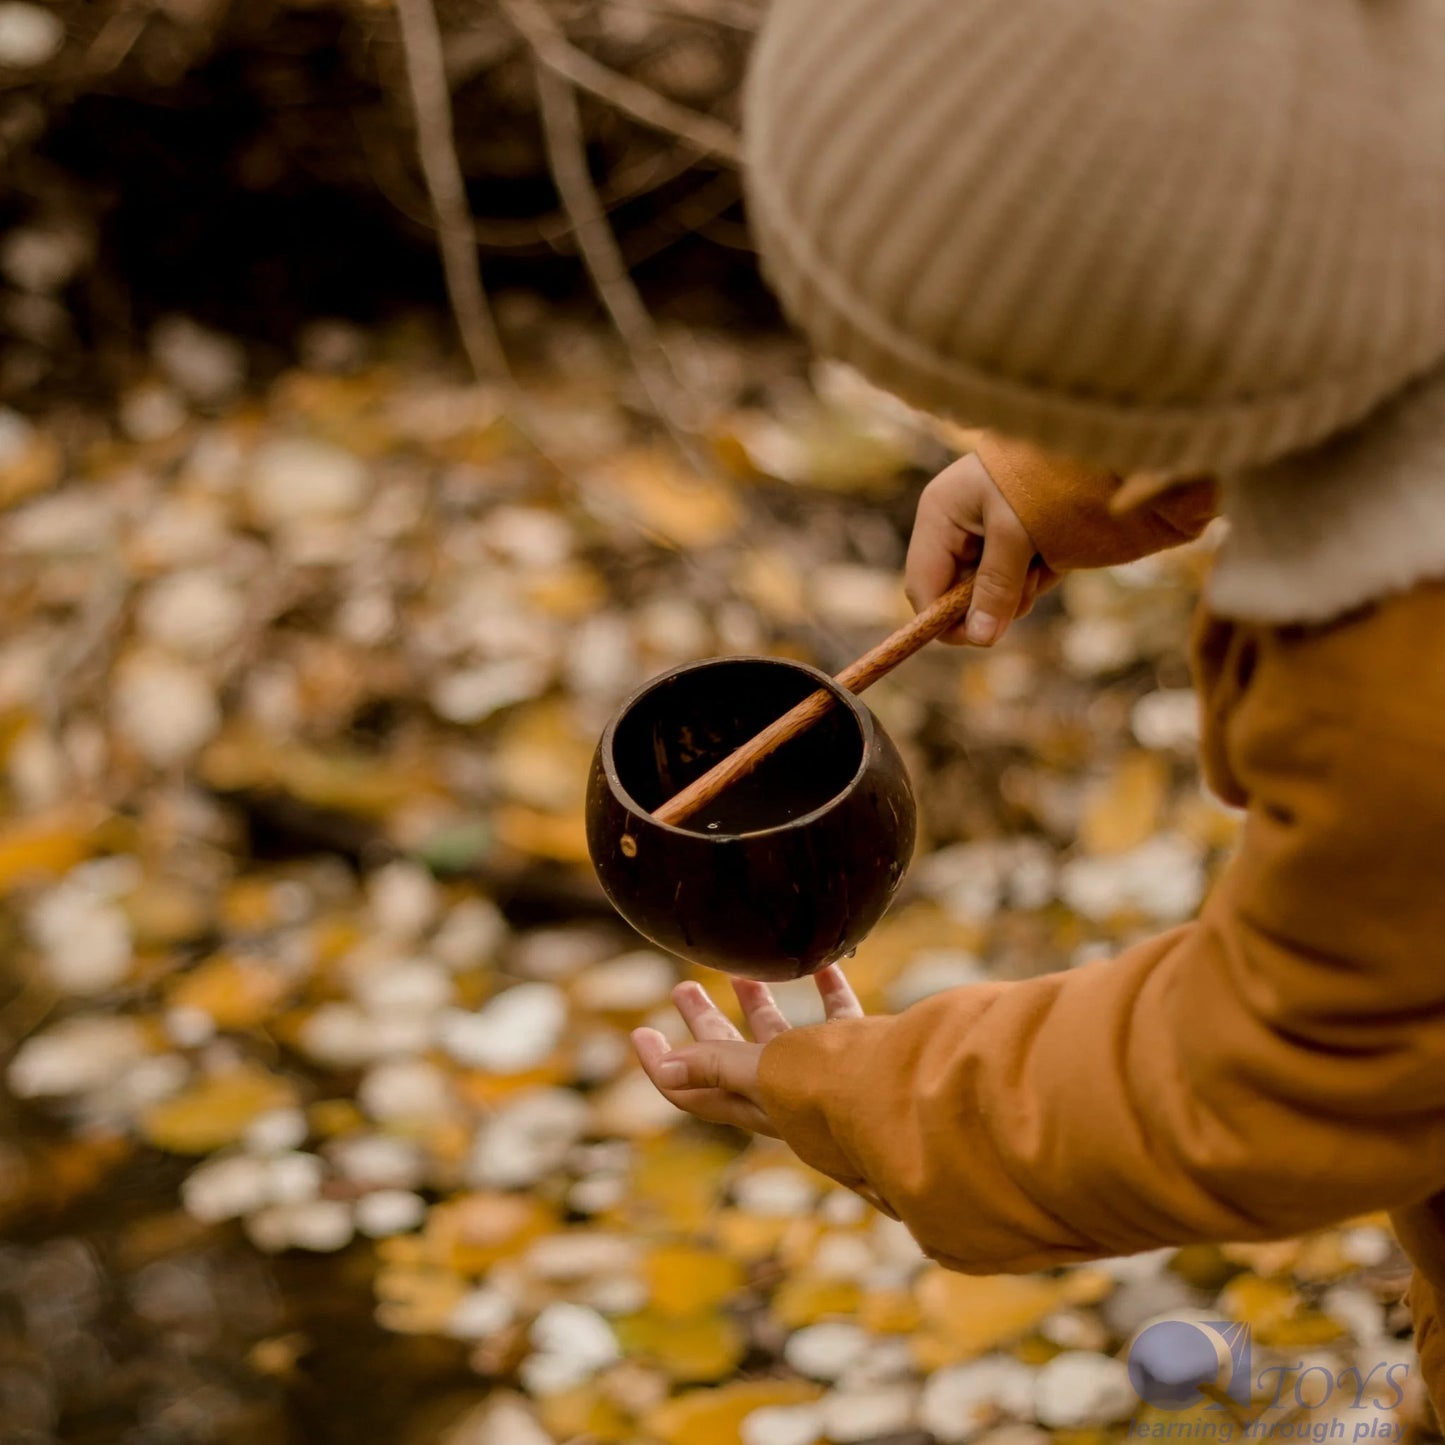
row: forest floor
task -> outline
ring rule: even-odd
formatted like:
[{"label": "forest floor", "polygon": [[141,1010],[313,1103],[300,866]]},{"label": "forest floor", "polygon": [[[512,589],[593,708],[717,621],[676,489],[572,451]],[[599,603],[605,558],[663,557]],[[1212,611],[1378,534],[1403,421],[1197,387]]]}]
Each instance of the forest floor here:
[{"label": "forest floor", "polygon": [[[1403,1307],[1404,1261],[1380,1217],[1279,1244],[1195,1247],[1023,1278],[967,1279],[928,1263],[903,1230],[775,1145],[695,1123],[656,1095],[635,1064],[626,1031],[644,1020],[678,1037],[669,987],[695,975],[730,1009],[726,982],[646,948],[610,914],[587,862],[581,800],[594,741],[620,699],[658,670],[712,654],[769,652],[837,669],[908,615],[899,575],[917,487],[968,438],[945,433],[834,368],[808,368],[787,340],[672,332],[718,476],[700,480],[655,433],[624,358],[596,328],[506,296],[507,327],[527,337],[519,392],[465,385],[425,327],[312,326],[289,370],[252,380],[241,347],[181,320],[157,332],[152,369],[108,413],[0,414],[0,1258],[0,1442],[537,1445],[550,1440],[712,1445],[864,1441],[1100,1445],[1165,1426],[1228,1442],[1243,1416],[1153,1415],[1132,1394],[1120,1352],[1143,1322],[1172,1311],[1247,1324],[1266,1393],[1252,1438],[1393,1439],[1429,1433]],[[847,966],[868,1011],[895,1011],[939,989],[1075,966],[1189,917],[1231,850],[1238,819],[1201,790],[1184,644],[1208,542],[1122,569],[1072,576],[992,653],[930,648],[867,697],[907,760],[920,801],[920,851],[895,908]],[[805,982],[778,990],[795,1023],[817,1016]]]}]

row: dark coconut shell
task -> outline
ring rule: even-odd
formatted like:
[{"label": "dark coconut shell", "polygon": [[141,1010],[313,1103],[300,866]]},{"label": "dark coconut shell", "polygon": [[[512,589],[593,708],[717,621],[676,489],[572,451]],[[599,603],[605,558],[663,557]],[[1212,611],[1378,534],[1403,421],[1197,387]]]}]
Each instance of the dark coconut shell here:
[{"label": "dark coconut shell", "polygon": [[[640,934],[679,957],[733,974],[772,982],[805,976],[851,952],[886,912],[912,856],[917,812],[907,772],[895,746],[861,699],[815,668],[782,659],[736,657],[685,665],[654,678],[623,704],[599,741],[589,782],[587,821],[589,850],[601,883],[618,911]],[[657,823],[650,812],[820,686],[835,694],[837,706],[680,828]]]}]

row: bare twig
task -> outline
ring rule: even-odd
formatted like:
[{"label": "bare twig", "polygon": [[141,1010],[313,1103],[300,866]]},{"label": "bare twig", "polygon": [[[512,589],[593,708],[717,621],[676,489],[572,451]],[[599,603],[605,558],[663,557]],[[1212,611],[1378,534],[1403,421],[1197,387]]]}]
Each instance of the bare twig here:
[{"label": "bare twig", "polygon": [[[615,168],[598,187],[599,198],[608,213],[648,196],[693,169],[698,159],[689,144],[679,142],[655,155]],[[556,250],[574,239],[574,227],[564,208],[548,214],[525,220],[473,220],[473,234],[479,243],[499,249],[519,250],[535,247],[540,250]],[[524,234],[531,234],[528,242],[521,241]]]},{"label": "bare twig", "polygon": [[[379,192],[401,215],[421,230],[435,230],[426,194],[386,141],[390,136],[376,137],[360,115],[351,118],[370,175]],[[695,168],[696,152],[686,143],[676,142],[662,150],[615,167],[598,189],[607,212],[643,199]],[[547,255],[566,245],[573,237],[573,225],[561,207],[544,214],[518,219],[471,217],[470,228],[474,240],[484,248],[524,255]]]},{"label": "bare twig", "polygon": [[19,1046],[43,1023],[59,1002],[59,995],[35,976],[28,975],[0,1008],[0,1053],[8,1053]]},{"label": "bare twig", "polygon": [[756,248],[753,238],[744,224],[730,221],[722,216],[697,228],[697,234],[715,244],[726,248],[748,254],[754,253]]},{"label": "bare twig", "polygon": [[630,275],[589,173],[574,91],[567,81],[540,64],[535,67],[541,114],[552,171],[565,209],[571,218],[579,251],[597,292],[629,352],[634,368],[653,408],[684,456],[696,467],[705,468],[679,382]]},{"label": "bare twig", "polygon": [[447,36],[444,41],[444,64],[449,84],[457,87],[508,59],[519,51],[519,38],[512,27],[498,17],[493,17],[491,23]]},{"label": "bare twig", "polygon": [[80,62],[80,71],[85,78],[94,80],[118,68],[133,48],[151,17],[145,8],[138,6],[122,7],[110,15],[90,44]]},{"label": "bare twig", "polygon": [[65,641],[46,674],[39,709],[42,720],[52,732],[57,730],[89,674],[108,666],[123,626],[131,581],[122,568],[107,567],[94,579],[85,604],[68,628]]},{"label": "bare twig", "polygon": [[647,86],[599,62],[570,43],[545,8],[531,0],[526,4],[503,0],[503,7],[531,45],[541,66],[649,126],[687,141],[701,152],[737,165],[741,146],[734,130],[719,120],[668,99]]},{"label": "bare twig", "polygon": [[497,379],[509,373],[506,359],[481,279],[462,172],[455,148],[450,96],[446,76],[442,43],[432,0],[397,0],[396,5],[409,90],[414,110],[419,157],[433,210],[445,279],[463,346],[477,380]]},{"label": "bare twig", "polygon": [[701,233],[739,199],[738,177],[730,171],[724,171],[703,182],[698,188],[671,207],[644,232],[628,238],[626,259],[629,266],[635,266],[665,250],[689,234]]},{"label": "bare twig", "polygon": [[628,10],[668,17],[712,23],[748,33],[755,32],[761,23],[762,9],[740,0],[600,0],[604,8]]}]

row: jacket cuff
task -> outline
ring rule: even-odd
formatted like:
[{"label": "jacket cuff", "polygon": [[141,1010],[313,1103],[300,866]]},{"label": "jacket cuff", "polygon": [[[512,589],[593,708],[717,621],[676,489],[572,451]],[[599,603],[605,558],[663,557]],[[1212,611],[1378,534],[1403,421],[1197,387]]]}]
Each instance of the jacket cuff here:
[{"label": "jacket cuff", "polygon": [[1445,1193],[1440,1193],[1419,1204],[1392,1212],[1390,1218],[1392,1227],[1400,1243],[1423,1276],[1437,1287],[1445,1287]]},{"label": "jacket cuff", "polygon": [[759,1058],[758,1085],[762,1103],[784,1142],[808,1165],[845,1186],[863,1193],[870,1203],[895,1220],[900,1219],[839,1144],[829,1125],[825,1111],[818,1103],[817,1081],[834,1067],[817,1045],[822,1042],[819,1030],[839,1028],[838,1022],[790,1028],[766,1043]]},{"label": "jacket cuff", "polygon": [[989,432],[980,437],[976,454],[1024,526],[1045,563],[1055,571],[1099,564],[1090,559],[1110,553],[1121,523],[1111,517],[1109,504],[1122,479],[1113,471],[1078,464],[1028,443]]},{"label": "jacket cuff", "polygon": [[1025,528],[1046,565],[1054,572],[1117,565],[1194,539],[1214,514],[1217,496],[1212,481],[1198,479],[1161,491],[1157,484],[1141,490],[1134,506],[1128,486],[1118,473],[1076,462],[1022,441],[986,432],[976,446],[979,459]]}]

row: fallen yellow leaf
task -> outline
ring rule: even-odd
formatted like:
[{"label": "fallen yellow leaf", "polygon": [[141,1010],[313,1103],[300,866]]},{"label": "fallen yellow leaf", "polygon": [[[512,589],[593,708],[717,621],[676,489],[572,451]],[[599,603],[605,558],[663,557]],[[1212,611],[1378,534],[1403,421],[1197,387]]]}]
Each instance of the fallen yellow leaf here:
[{"label": "fallen yellow leaf", "polygon": [[258,960],[243,960],[222,954],[213,956],[177,980],[170,992],[170,1007],[195,1009],[209,1016],[219,1029],[245,1029],[266,1021],[291,989],[290,980],[281,970]]},{"label": "fallen yellow leaf", "polygon": [[1186,1245],[1176,1252],[1170,1263],[1170,1270],[1195,1288],[1215,1292],[1238,1270],[1225,1256],[1218,1245]]},{"label": "fallen yellow leaf", "polygon": [[336,1138],[359,1129],[366,1123],[364,1116],[353,1101],[345,1099],[331,1099],[314,1102],[308,1109],[307,1114],[311,1130],[322,1138]]},{"label": "fallen yellow leaf", "polygon": [[937,949],[977,952],[985,941],[980,927],[951,918],[932,902],[920,902],[905,907],[889,915],[859,946],[855,956],[844,964],[848,977],[866,1012],[886,1012],[886,988],[920,952]]},{"label": "fallen yellow leaf", "polygon": [[431,1209],[423,1237],[429,1258],[456,1273],[468,1276],[480,1275],[498,1261],[520,1253],[535,1239],[556,1229],[558,1221],[554,1210],[541,1200],[511,1194],[480,1192],[450,1200]]},{"label": "fallen yellow leaf", "polygon": [[1268,1279],[1253,1275],[1241,1275],[1227,1285],[1218,1300],[1219,1310],[1227,1317],[1249,1325],[1256,1340],[1265,1347],[1306,1347],[1328,1343],[1341,1337],[1345,1332],[1340,1324],[1308,1306],[1291,1284],[1282,1279]]},{"label": "fallen yellow leaf", "polygon": [[766,1258],[776,1252],[786,1232],[793,1221],[785,1217],[756,1215],[737,1209],[726,1209],[718,1212],[713,1225],[713,1232],[720,1246],[732,1257],[744,1263],[751,1263]]},{"label": "fallen yellow leaf", "polygon": [[[1105,1428],[1058,1429],[1050,1433],[1051,1445],[1117,1445],[1116,1435]],[[1177,1417],[1170,1416],[1171,1420]]]},{"label": "fallen yellow leaf", "polygon": [[1294,1267],[1295,1278],[1307,1281],[1319,1282],[1337,1279],[1354,1271],[1358,1267],[1346,1252],[1343,1233],[1337,1230],[1330,1230],[1304,1238],[1301,1242],[1300,1253]]},{"label": "fallen yellow leaf", "polygon": [[549,700],[516,707],[498,730],[493,755],[498,778],[510,801],[549,812],[561,812],[575,807],[585,790],[597,739],[581,727],[569,706]]},{"label": "fallen yellow leaf", "polygon": [[176,881],[158,878],[145,880],[140,887],[125,900],[124,909],[131,924],[137,948],[168,947],[195,939],[206,933],[212,925],[212,919],[205,895],[198,889]]},{"label": "fallen yellow leaf", "polygon": [[723,542],[735,533],[741,522],[741,507],[733,494],[719,484],[686,472],[671,453],[659,449],[624,453],[602,474],[601,483],[638,525],[663,542],[685,549],[701,548]]},{"label": "fallen yellow leaf", "polygon": [[205,1154],[238,1142],[250,1122],[262,1112],[294,1102],[294,1091],[287,1081],[249,1066],[207,1079],[179,1095],[150,1106],[141,1117],[141,1131],[150,1143],[162,1149],[181,1154]]},{"label": "fallen yellow leaf", "polygon": [[921,1315],[916,1299],[909,1290],[901,1288],[870,1291],[862,1296],[857,1311],[858,1322],[870,1332],[880,1334],[911,1334],[920,1325]]},{"label": "fallen yellow leaf", "polygon": [[398,381],[387,367],[376,367],[359,374],[340,376],[293,370],[279,378],[271,393],[272,410],[306,420],[313,435],[333,442],[360,456],[376,456],[393,442],[393,428],[384,403]]},{"label": "fallen yellow leaf", "polygon": [[225,889],[221,897],[219,911],[220,921],[229,933],[251,933],[267,931],[279,923],[277,879],[258,875],[249,875],[234,879]]},{"label": "fallen yellow leaf", "polygon": [[801,1273],[788,1276],[781,1282],[772,1300],[772,1313],[779,1322],[790,1329],[797,1329],[824,1319],[856,1315],[860,1307],[862,1294],[860,1287],[855,1281]]},{"label": "fallen yellow leaf", "polygon": [[0,467],[0,509],[7,508],[51,488],[61,477],[63,466],[63,456],[58,442],[50,435],[35,430],[28,438],[19,452]]},{"label": "fallen yellow leaf", "polygon": [[98,810],[86,807],[62,809],[12,822],[0,827],[0,897],[24,884],[63,874],[91,855],[95,847],[95,832],[105,816]]},{"label": "fallen yellow leaf", "polygon": [[743,1420],[754,1411],[765,1407],[802,1404],[816,1400],[822,1392],[818,1387],[796,1380],[754,1380],[736,1382],[715,1388],[689,1391],[665,1402],[645,1415],[641,1423],[643,1434],[665,1445],[738,1445]]},{"label": "fallen yellow leaf", "polygon": [[315,967],[319,969],[329,968],[351,952],[365,937],[357,919],[341,914],[334,914],[318,918],[309,928],[309,940]]},{"label": "fallen yellow leaf", "polygon": [[541,612],[567,620],[578,620],[600,610],[608,599],[608,590],[602,577],[595,569],[584,564],[575,563],[561,567],[527,583],[525,589],[527,600]]},{"label": "fallen yellow leaf", "polygon": [[698,1229],[713,1211],[722,1192],[723,1178],[736,1157],[737,1147],[713,1140],[668,1133],[643,1139],[637,1144],[632,1176],[632,1186],[622,1208],[632,1228],[686,1235]]},{"label": "fallen yellow leaf", "polygon": [[511,1096],[524,1093],[540,1086],[565,1085],[572,1076],[572,1056],[570,1050],[564,1047],[557,1050],[540,1064],[514,1074],[495,1074],[473,1069],[458,1070],[452,1077],[453,1085],[462,1101],[485,1107],[492,1106]]},{"label": "fallen yellow leaf", "polygon": [[324,751],[292,742],[278,743],[240,722],[228,726],[203,752],[198,772],[205,783],[222,791],[279,791],[319,809],[381,819],[423,797],[442,796],[444,790],[427,766],[419,762],[414,766],[330,743]]},{"label": "fallen yellow leaf", "polygon": [[1034,1276],[968,1276],[932,1267],[921,1276],[916,1288],[924,1329],[914,1340],[915,1354],[922,1369],[935,1369],[949,1363],[968,1360],[1019,1338],[1059,1307],[1066,1293],[1061,1281]]},{"label": "fallen yellow leaf", "polygon": [[1231,1263],[1243,1266],[1259,1276],[1283,1275],[1293,1271],[1303,1244],[1298,1238],[1277,1241],[1226,1243],[1220,1246],[1221,1255]]},{"label": "fallen yellow leaf", "polygon": [[1114,854],[1126,852],[1144,843],[1158,831],[1169,791],[1169,766],[1161,755],[1145,751],[1133,751],[1120,758],[1107,779],[1090,794],[1080,826],[1080,840],[1085,850],[1092,854]]},{"label": "fallen yellow leaf", "polygon": [[721,1313],[699,1314],[688,1317],[648,1310],[616,1320],[615,1329],[626,1355],[637,1356],[663,1370],[674,1383],[716,1382],[733,1372],[747,1351],[746,1333],[736,1321]]},{"label": "fallen yellow leaf", "polygon": [[1064,1303],[1076,1306],[1089,1306],[1099,1304],[1111,1295],[1118,1283],[1104,1270],[1083,1267],[1070,1270],[1061,1280]]},{"label": "fallen yellow leaf", "polygon": [[1215,799],[1200,792],[1188,792],[1177,799],[1172,812],[1171,825],[1174,830],[1202,847],[1224,851],[1232,849],[1237,842],[1242,828],[1242,815],[1237,811],[1229,809]]},{"label": "fallen yellow leaf", "polygon": [[796,563],[783,552],[770,549],[746,552],[737,564],[734,584],[739,594],[749,601],[765,615],[777,621],[786,623],[798,621],[806,615],[806,599],[803,577]]},{"label": "fallen yellow leaf", "polygon": [[585,863],[590,856],[587,845],[585,817],[581,809],[563,816],[542,812],[535,809],[512,806],[502,808],[496,816],[496,837],[503,846],[525,855],[567,863]]},{"label": "fallen yellow leaf", "polygon": [[741,1288],[744,1282],[743,1273],[737,1262],[723,1253],[686,1243],[663,1243],[651,1249],[643,1260],[642,1275],[648,1289],[651,1309],[662,1315],[685,1316],[707,1312],[725,1301]]},{"label": "fallen yellow leaf", "polygon": [[449,1271],[432,1266],[395,1265],[381,1268],[376,1274],[374,1287],[377,1298],[376,1319],[383,1327],[398,1333],[427,1334],[440,1332],[465,1294],[467,1286],[463,1280]]},{"label": "fallen yellow leaf", "polygon": [[603,1393],[596,1382],[588,1382],[569,1390],[545,1396],[535,1404],[542,1423],[555,1438],[563,1440],[584,1439],[602,1445],[621,1445],[634,1439],[636,1428],[631,1417],[613,1400]]}]

